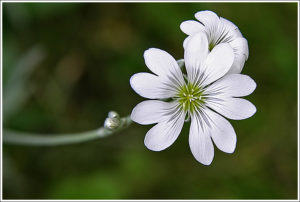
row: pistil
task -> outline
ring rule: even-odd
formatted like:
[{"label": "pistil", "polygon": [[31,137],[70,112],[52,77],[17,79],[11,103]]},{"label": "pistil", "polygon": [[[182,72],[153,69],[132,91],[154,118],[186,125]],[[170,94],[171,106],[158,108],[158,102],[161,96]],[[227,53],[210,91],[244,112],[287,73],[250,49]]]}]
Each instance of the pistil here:
[{"label": "pistil", "polygon": [[187,84],[186,84],[180,88],[177,95],[176,94],[176,99],[180,104],[183,110],[188,112],[191,113],[192,113],[204,103],[204,100],[202,96],[203,94],[203,90],[198,86],[194,84],[189,83]]}]

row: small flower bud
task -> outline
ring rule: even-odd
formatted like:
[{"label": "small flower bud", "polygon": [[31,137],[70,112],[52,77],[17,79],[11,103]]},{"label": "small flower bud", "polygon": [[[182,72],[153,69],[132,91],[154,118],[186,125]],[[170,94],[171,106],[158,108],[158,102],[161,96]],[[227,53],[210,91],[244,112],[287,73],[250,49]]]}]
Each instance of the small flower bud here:
[{"label": "small flower bud", "polygon": [[179,59],[181,60],[177,60],[177,63],[181,69],[183,67],[185,63],[184,59]]},{"label": "small flower bud", "polygon": [[120,117],[118,113],[114,111],[111,111],[108,113],[108,117],[114,119],[119,119],[119,117]]},{"label": "small flower bud", "polygon": [[105,122],[104,123],[104,127],[111,130],[116,129],[120,124],[120,120],[118,119],[110,118],[106,118]]}]

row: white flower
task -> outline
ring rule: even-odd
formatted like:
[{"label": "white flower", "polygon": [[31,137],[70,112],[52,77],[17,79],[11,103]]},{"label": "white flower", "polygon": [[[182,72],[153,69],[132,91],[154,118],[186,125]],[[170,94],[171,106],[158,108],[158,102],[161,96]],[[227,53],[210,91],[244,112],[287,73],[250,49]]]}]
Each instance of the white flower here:
[{"label": "white flower", "polygon": [[240,74],[233,74],[225,75],[233,63],[234,55],[232,48],[226,43],[218,44],[210,53],[208,50],[208,41],[206,36],[202,32],[192,36],[186,45],[184,57],[187,74],[185,77],[174,58],[163,50],[152,48],[145,51],[144,56],[145,62],[147,66],[154,74],[146,73],[138,73],[133,75],[130,80],[131,87],[140,95],[146,98],[153,99],[168,99],[172,101],[150,100],[141,102],[134,108],[131,114],[131,119],[136,122],[143,125],[158,123],[147,132],[144,142],[147,148],[154,151],[160,151],[165,149],[171,145],[176,140],[180,133],[184,123],[186,115],[191,117],[191,122],[189,136],[189,142],[190,148],[195,158],[203,164],[208,165],[212,162],[214,151],[212,140],[219,149],[230,154],[235,150],[236,142],[236,135],[234,130],[230,123],[224,118],[221,115],[231,119],[238,120],[251,117],[256,111],[255,106],[245,99],[238,98],[252,93],[256,87],[255,83],[250,77]]},{"label": "white flower", "polygon": [[[200,22],[192,20],[185,21],[181,23],[180,27],[182,31],[188,35],[192,35],[199,32],[203,32],[207,34],[209,45],[209,50],[211,50],[217,45],[221,43],[229,43],[232,48],[233,48],[235,57],[232,65],[228,73],[239,73],[241,72],[245,62],[248,58],[249,53],[247,40],[243,37],[237,26],[231,22],[221,17],[218,17],[214,12],[210,11],[200,11],[195,14],[195,18],[199,20]],[[184,48],[189,38],[188,36],[184,42]]]}]

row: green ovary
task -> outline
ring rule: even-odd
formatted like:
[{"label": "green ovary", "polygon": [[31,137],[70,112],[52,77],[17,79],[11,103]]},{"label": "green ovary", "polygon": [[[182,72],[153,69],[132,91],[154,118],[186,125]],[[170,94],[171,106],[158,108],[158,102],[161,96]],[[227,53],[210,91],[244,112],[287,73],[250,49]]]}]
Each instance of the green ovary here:
[{"label": "green ovary", "polygon": [[204,104],[203,91],[199,86],[189,83],[188,84],[183,86],[180,88],[176,97],[182,108],[185,111],[192,113],[203,104]]},{"label": "green ovary", "polygon": [[213,51],[212,50],[215,46],[215,44],[211,41],[209,44],[209,51]]}]

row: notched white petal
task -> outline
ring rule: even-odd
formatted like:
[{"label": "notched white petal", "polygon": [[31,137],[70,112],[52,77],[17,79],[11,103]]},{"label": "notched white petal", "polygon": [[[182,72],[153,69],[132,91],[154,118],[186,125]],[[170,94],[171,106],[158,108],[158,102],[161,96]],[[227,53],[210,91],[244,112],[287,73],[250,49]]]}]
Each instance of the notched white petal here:
[{"label": "notched white petal", "polygon": [[191,36],[189,36],[185,38],[183,42],[183,48],[186,49],[188,43],[191,38]]},{"label": "notched white petal", "polygon": [[201,31],[204,31],[204,29],[203,25],[196,21],[192,20],[187,20],[189,21],[185,21],[181,23],[180,28],[184,33],[188,35],[192,35]]},{"label": "notched white petal", "polygon": [[150,48],[144,52],[144,57],[146,65],[152,72],[156,74],[160,77],[166,82],[170,82],[171,81],[176,83],[174,84],[180,83],[178,84],[183,84],[184,81],[182,73],[175,59],[168,53],[167,52],[160,49],[154,48]]},{"label": "notched white petal", "polygon": [[211,127],[210,134],[216,146],[222,151],[228,153],[233,153],[236,147],[236,140],[237,142],[236,134],[233,127],[232,126],[226,119],[214,112],[208,109],[207,108],[206,112],[209,117],[211,121]]},{"label": "notched white petal", "polygon": [[219,17],[214,12],[206,10],[207,11],[200,11],[195,14],[195,18],[205,25],[205,26],[210,27],[219,23]]},{"label": "notched white petal", "polygon": [[225,75],[228,71],[233,63],[234,57],[234,55],[232,47],[227,43],[222,43],[218,45],[209,53],[209,54],[206,60],[204,73],[205,75],[203,83],[203,87],[211,83]]},{"label": "notched white petal", "polygon": [[201,163],[205,165],[210,165],[213,159],[214,155],[214,149],[211,138],[209,132],[210,132],[210,128],[206,125],[204,121],[200,119],[201,117],[194,114],[191,118],[191,123],[189,137],[189,143],[191,151],[196,160]]},{"label": "notched white petal", "polygon": [[155,151],[159,151],[163,150],[167,148],[175,142],[181,131],[184,123],[185,113],[181,112],[180,113],[176,112],[174,112],[166,119],[164,121],[160,122],[149,130],[146,135],[144,141],[146,147],[151,150]]},{"label": "notched white petal", "polygon": [[148,100],[140,103],[133,109],[131,115],[131,119],[135,122],[145,125],[150,124],[157,123],[161,121],[165,118],[166,114],[170,112],[175,107],[174,102],[165,102],[157,100]]},{"label": "notched white petal", "polygon": [[176,93],[176,90],[172,87],[161,81],[163,80],[157,76],[154,75],[149,73],[136,73],[130,78],[130,82],[131,86],[135,92],[139,94],[140,96],[151,99],[161,99],[173,97]]},{"label": "notched white petal", "polygon": [[202,70],[200,68],[203,66],[206,60],[208,53],[208,43],[207,36],[203,33],[200,32],[192,36],[188,37],[185,49],[184,56],[186,68],[188,76],[190,82],[193,82],[196,76],[196,72],[197,73]]},{"label": "notched white petal", "polygon": [[242,70],[244,66],[246,59],[244,55],[242,55],[235,53],[235,56],[234,61],[231,67],[227,73],[225,74],[237,74],[241,73]]},{"label": "notched white petal", "polygon": [[229,71],[228,70],[228,74],[235,73],[240,73],[242,70],[244,66],[245,62],[248,58],[249,54],[248,43],[246,39],[244,38],[237,38],[235,39],[229,43],[233,49],[234,51],[235,57],[234,62]]},{"label": "notched white petal", "polygon": [[239,98],[225,98],[223,99],[207,99],[206,101],[206,105],[217,112],[226,117],[233,120],[239,120],[246,119],[252,116],[256,113],[256,108],[252,103],[247,100]]},{"label": "notched white petal", "polygon": [[248,59],[249,53],[248,43],[246,39],[242,37],[238,37],[240,38],[237,38],[233,40],[229,43],[232,47],[234,50],[235,54],[244,56],[246,61]]},{"label": "notched white petal", "polygon": [[236,25],[230,21],[222,17],[220,17],[220,20],[223,26],[224,30],[226,30],[228,37],[236,38],[241,37],[243,37],[240,31]]},{"label": "notched white petal", "polygon": [[240,74],[228,74],[223,77],[206,88],[205,91],[206,94],[213,94],[218,97],[221,98],[224,96],[237,97],[241,97],[249,95],[256,89],[256,84],[254,80],[250,77],[246,75]]},{"label": "notched white petal", "polygon": [[234,62],[231,68],[228,73],[240,73],[242,70],[244,66],[245,62],[248,58],[249,54],[248,43],[246,39],[244,38],[238,38],[229,43],[233,47],[235,56]]}]

